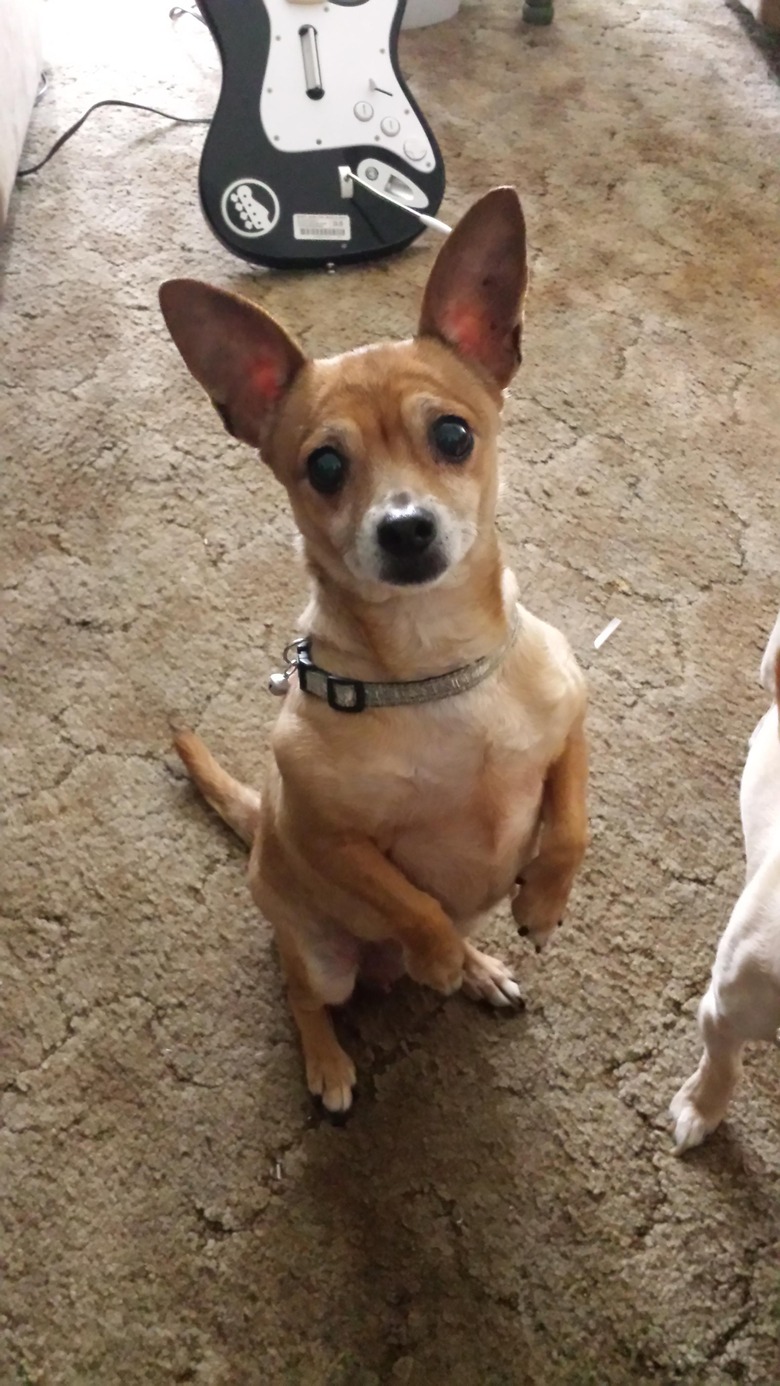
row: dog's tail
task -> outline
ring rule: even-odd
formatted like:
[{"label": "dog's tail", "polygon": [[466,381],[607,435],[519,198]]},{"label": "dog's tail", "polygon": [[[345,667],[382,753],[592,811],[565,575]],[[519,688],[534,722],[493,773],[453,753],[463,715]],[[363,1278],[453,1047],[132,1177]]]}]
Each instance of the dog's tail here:
[{"label": "dog's tail", "polygon": [[201,739],[189,729],[175,731],[174,744],[192,779],[208,803],[245,843],[252,845],[259,821],[261,800],[259,793],[242,784],[225,772],[211,754]]}]

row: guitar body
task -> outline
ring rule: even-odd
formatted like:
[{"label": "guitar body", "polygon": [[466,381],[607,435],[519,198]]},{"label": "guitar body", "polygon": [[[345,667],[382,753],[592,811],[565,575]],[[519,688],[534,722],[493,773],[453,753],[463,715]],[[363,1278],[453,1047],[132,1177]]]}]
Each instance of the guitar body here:
[{"label": "guitar body", "polygon": [[234,254],[265,267],[296,268],[360,261],[402,249],[425,229],[409,212],[352,183],[352,197],[346,197],[339,169],[346,166],[377,188],[429,215],[435,215],[444,193],[444,167],[435,139],[404,82],[397,64],[397,41],[406,0],[196,0],[220,51],[223,72],[219,101],[205,141],[200,166],[200,194],[204,213],[217,238]]}]

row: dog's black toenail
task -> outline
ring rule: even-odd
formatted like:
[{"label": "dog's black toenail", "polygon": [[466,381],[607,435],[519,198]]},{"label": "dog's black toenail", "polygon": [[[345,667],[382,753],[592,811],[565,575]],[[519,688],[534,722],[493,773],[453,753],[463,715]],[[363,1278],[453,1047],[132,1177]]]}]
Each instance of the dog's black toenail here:
[{"label": "dog's black toenail", "polygon": [[562,927],[563,923],[563,919],[558,919],[556,927],[558,928]]},{"label": "dog's black toenail", "polygon": [[524,925],[519,925],[517,931],[519,936],[524,938],[529,936],[529,928]]}]

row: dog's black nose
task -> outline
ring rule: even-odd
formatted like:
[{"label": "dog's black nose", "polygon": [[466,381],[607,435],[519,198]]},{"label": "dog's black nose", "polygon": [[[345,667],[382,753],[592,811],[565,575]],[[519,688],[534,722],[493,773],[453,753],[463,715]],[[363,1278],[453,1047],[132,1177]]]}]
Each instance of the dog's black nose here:
[{"label": "dog's black nose", "polygon": [[378,524],[377,531],[378,543],[383,550],[394,558],[412,558],[424,552],[434,541],[437,532],[435,518],[432,512],[420,507],[410,506],[403,509],[389,511]]}]

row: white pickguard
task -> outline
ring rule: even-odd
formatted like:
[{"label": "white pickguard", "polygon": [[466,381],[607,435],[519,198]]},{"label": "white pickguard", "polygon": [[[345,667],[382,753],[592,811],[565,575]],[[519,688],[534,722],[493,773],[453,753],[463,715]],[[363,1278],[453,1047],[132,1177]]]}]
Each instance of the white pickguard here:
[{"label": "white pickguard", "polygon": [[[435,165],[433,150],[421,124],[399,86],[389,56],[389,35],[398,0],[366,0],[361,4],[303,3],[290,0],[264,0],[271,25],[270,49],[260,105],[261,122],[269,140],[282,151],[291,153],[373,144],[379,152],[390,149],[406,163],[411,178],[415,171],[431,172]],[[316,100],[307,95],[300,29],[307,24],[315,28],[323,96]]]}]

